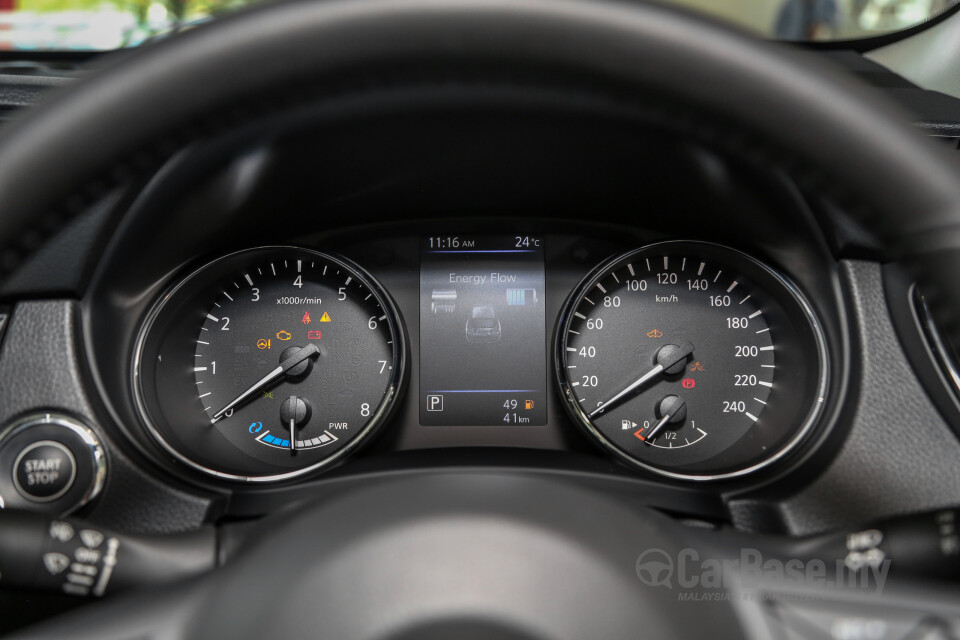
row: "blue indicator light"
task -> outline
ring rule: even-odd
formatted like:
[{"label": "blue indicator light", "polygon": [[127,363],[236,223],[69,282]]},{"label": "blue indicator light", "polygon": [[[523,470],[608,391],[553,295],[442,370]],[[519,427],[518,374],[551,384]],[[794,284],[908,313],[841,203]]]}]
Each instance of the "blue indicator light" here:
[{"label": "blue indicator light", "polygon": [[288,441],[290,440],[285,440],[281,441],[277,440],[276,443],[278,446],[285,447],[289,447],[290,442]]},{"label": "blue indicator light", "polygon": [[253,422],[248,429],[249,433],[257,433],[262,430],[263,426],[261,422]]},{"label": "blue indicator light", "polygon": [[270,435],[266,435],[265,437],[264,435],[263,441],[267,443],[273,443],[275,439],[274,436]]}]

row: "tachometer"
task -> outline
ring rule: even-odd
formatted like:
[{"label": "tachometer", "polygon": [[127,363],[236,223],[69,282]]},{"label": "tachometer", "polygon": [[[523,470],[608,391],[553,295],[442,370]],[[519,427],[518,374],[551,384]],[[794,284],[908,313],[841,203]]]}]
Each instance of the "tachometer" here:
[{"label": "tachometer", "polygon": [[366,272],[344,259],[300,248],[274,247],[239,252],[215,261],[194,272],[164,296],[151,313],[140,338],[135,369],[138,404],[149,432],[164,449],[192,468],[222,478],[257,481],[285,479],[313,471],[353,448],[385,420],[401,390],[405,363],[404,334],[391,299]]},{"label": "tachometer", "polygon": [[606,262],[589,275],[568,301],[559,328],[557,360],[561,391],[572,416],[603,444],[629,462],[670,477],[701,480],[727,478],[751,472],[786,454],[809,433],[822,411],[827,387],[828,367],[824,337],[817,318],[797,288],[772,269],[736,250],[701,242],[666,242],[633,251]]}]

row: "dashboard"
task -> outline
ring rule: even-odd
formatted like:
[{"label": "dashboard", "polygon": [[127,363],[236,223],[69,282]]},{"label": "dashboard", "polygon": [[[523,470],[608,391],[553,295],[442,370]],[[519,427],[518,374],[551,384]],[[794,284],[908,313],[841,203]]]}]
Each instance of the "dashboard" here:
[{"label": "dashboard", "polygon": [[[834,459],[849,432],[837,422],[854,406],[851,307],[837,244],[851,241],[842,221],[809,202],[786,175],[687,138],[643,127],[649,143],[642,150],[623,148],[614,126],[568,126],[567,144],[584,145],[544,166],[552,120],[518,114],[513,135],[491,137],[480,127],[452,146],[432,122],[408,123],[377,164],[362,169],[329,160],[358,139],[353,129],[300,121],[208,142],[175,157],[132,193],[87,218],[115,228],[109,243],[83,257],[94,264],[79,312],[91,395],[111,419],[96,432],[135,464],[157,478],[150,483],[177,493],[163,508],[179,509],[184,494],[206,505],[200,519],[260,516],[309,495],[325,479],[375,471],[382,464],[537,464],[563,472],[609,473],[663,494],[663,502],[692,500],[700,517],[723,519],[729,495],[748,495],[765,487],[794,489],[784,476],[814,477]],[[371,191],[352,191],[361,182],[382,185]],[[317,157],[314,142],[322,136],[327,153]],[[460,153],[460,144],[480,150],[474,155]],[[601,183],[580,178],[602,173]]]},{"label": "dashboard", "polygon": [[[417,487],[457,513],[460,497],[487,515],[491,495],[499,507],[530,511],[503,494],[516,478],[561,480],[543,495],[565,520],[572,511],[559,494],[574,487],[617,498],[624,511],[653,528],[664,514],[694,531],[822,536],[895,515],[949,508],[960,491],[960,386],[923,297],[869,230],[849,216],[842,184],[831,190],[768,149],[754,149],[722,127],[686,127],[604,98],[479,83],[476,87],[443,84],[424,92],[414,110],[392,85],[373,97],[345,92],[250,117],[238,113],[182,143],[173,139],[117,168],[118,182],[91,183],[73,205],[80,212],[0,288],[0,472],[2,507],[75,518],[123,534],[196,536],[227,558],[258,525],[309,511],[308,503],[342,507],[365,489]],[[86,596],[98,587],[71,566],[65,593]],[[304,519],[304,539],[337,531]],[[0,602],[19,621],[24,600],[18,594]],[[866,534],[853,552],[862,560],[875,545]],[[414,495],[409,504],[422,516],[434,506]],[[420,484],[432,472],[449,484],[437,488]],[[635,553],[626,574],[645,580]]]},{"label": "dashboard", "polygon": [[[639,151],[625,148],[596,124],[567,131],[591,154],[566,153],[543,171],[544,131],[554,124],[520,114],[514,136],[487,138],[477,156],[464,155],[436,132],[436,123],[406,124],[403,137],[418,141],[399,180],[394,157],[365,177],[316,157],[310,141],[321,134],[332,158],[351,131],[295,127],[298,133],[205,145],[175,159],[143,188],[99,262],[84,309],[88,348],[100,387],[125,391],[106,394],[122,440],[177,481],[227,495],[239,514],[262,511],[265,492],[278,506],[307,494],[314,483],[400,456],[439,465],[466,459],[479,465],[546,456],[546,465],[564,471],[586,467],[705,499],[764,486],[806,464],[823,464],[834,452],[823,448],[847,402],[849,327],[839,270],[816,214],[783,175],[692,141],[644,128],[651,144]],[[324,193],[307,185],[330,171],[329,185],[365,180],[383,185],[370,193]],[[640,181],[621,163],[626,152],[644,165]],[[604,185],[580,179],[583,171],[604,174]],[[212,218],[209,227],[198,226],[200,212]],[[715,518],[720,501],[704,512]]]},{"label": "dashboard", "polygon": [[[688,136],[603,115],[543,114],[533,107],[496,124],[466,127],[454,141],[445,134],[458,120],[331,121],[310,112],[201,142],[159,164],[125,189],[109,192],[29,266],[6,285],[8,300],[25,291],[83,290],[78,303],[26,302],[8,323],[3,348],[13,354],[37,342],[22,331],[50,333],[50,357],[17,356],[31,365],[9,374],[7,421],[38,412],[29,389],[42,379],[63,388],[46,407],[89,426],[102,446],[106,480],[93,498],[87,490],[28,507],[50,512],[75,509],[117,527],[149,532],[187,530],[216,519],[258,517],[317,494],[329,482],[377,474],[390,466],[501,465],[616,478],[659,505],[711,521],[732,520],[745,528],[813,531],[911,506],[916,492],[892,481],[874,485],[876,499],[841,505],[836,487],[856,483],[879,464],[898,469],[909,459],[930,505],[949,503],[956,402],[911,310],[909,283],[888,266],[866,232],[779,170]],[[875,437],[877,425],[912,419],[922,415],[938,432],[921,438]],[[60,353],[74,353],[70,376],[49,369]],[[377,161],[352,162],[357,145]],[[624,126],[646,144],[624,145]],[[552,134],[560,126],[566,132],[561,148]]]}]

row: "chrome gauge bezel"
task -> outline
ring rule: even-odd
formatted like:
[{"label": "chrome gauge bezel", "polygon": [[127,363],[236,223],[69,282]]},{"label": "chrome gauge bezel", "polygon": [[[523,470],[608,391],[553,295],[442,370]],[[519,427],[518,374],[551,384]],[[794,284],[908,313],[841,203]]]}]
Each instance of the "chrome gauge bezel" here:
[{"label": "chrome gauge bezel", "polygon": [[[612,256],[590,271],[569,294],[563,305],[554,333],[554,371],[564,406],[571,418],[605,450],[632,466],[657,475],[675,480],[702,482],[723,481],[750,475],[769,467],[792,452],[809,437],[822,418],[829,400],[830,366],[826,339],[821,322],[808,300],[793,282],[777,270],[748,254],[722,244],[695,240],[671,240],[650,244]],[[727,253],[759,270],[787,292],[802,312],[811,332],[815,346],[818,369],[815,389],[810,407],[803,419],[794,430],[794,435],[775,451],[758,462],[733,471],[713,474],[694,474],[671,471],[637,459],[612,442],[596,427],[580,405],[567,377],[568,356],[566,339],[578,301],[608,272],[616,266],[638,255],[654,252],[694,253],[699,249],[711,252]]]},{"label": "chrome gauge bezel", "polygon": [[[159,446],[181,464],[204,475],[221,480],[246,483],[272,483],[295,479],[317,473],[343,459],[368,440],[390,417],[403,393],[408,365],[408,345],[405,326],[395,303],[387,292],[371,274],[354,262],[344,257],[297,245],[265,245],[235,251],[209,261],[180,278],[153,303],[137,334],[131,370],[131,381],[137,414],[143,428]],[[194,460],[171,444],[151,418],[144,395],[142,368],[144,360],[144,346],[165,306],[198,277],[227,261],[249,254],[267,251],[292,251],[309,253],[353,272],[361,278],[383,308],[393,337],[393,349],[394,367],[382,400],[361,431],[344,446],[329,456],[315,463],[289,472],[265,475],[241,475],[216,470]]]}]

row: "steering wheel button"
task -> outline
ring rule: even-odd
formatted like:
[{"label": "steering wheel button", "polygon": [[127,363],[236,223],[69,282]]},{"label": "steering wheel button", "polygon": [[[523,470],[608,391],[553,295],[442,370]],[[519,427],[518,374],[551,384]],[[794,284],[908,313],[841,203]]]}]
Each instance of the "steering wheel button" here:
[{"label": "steering wheel button", "polygon": [[24,498],[36,502],[46,502],[55,500],[68,492],[75,482],[77,474],[76,460],[72,452],[61,443],[50,440],[43,440],[29,445],[22,450],[15,461],[13,469],[13,479],[16,489]]}]

